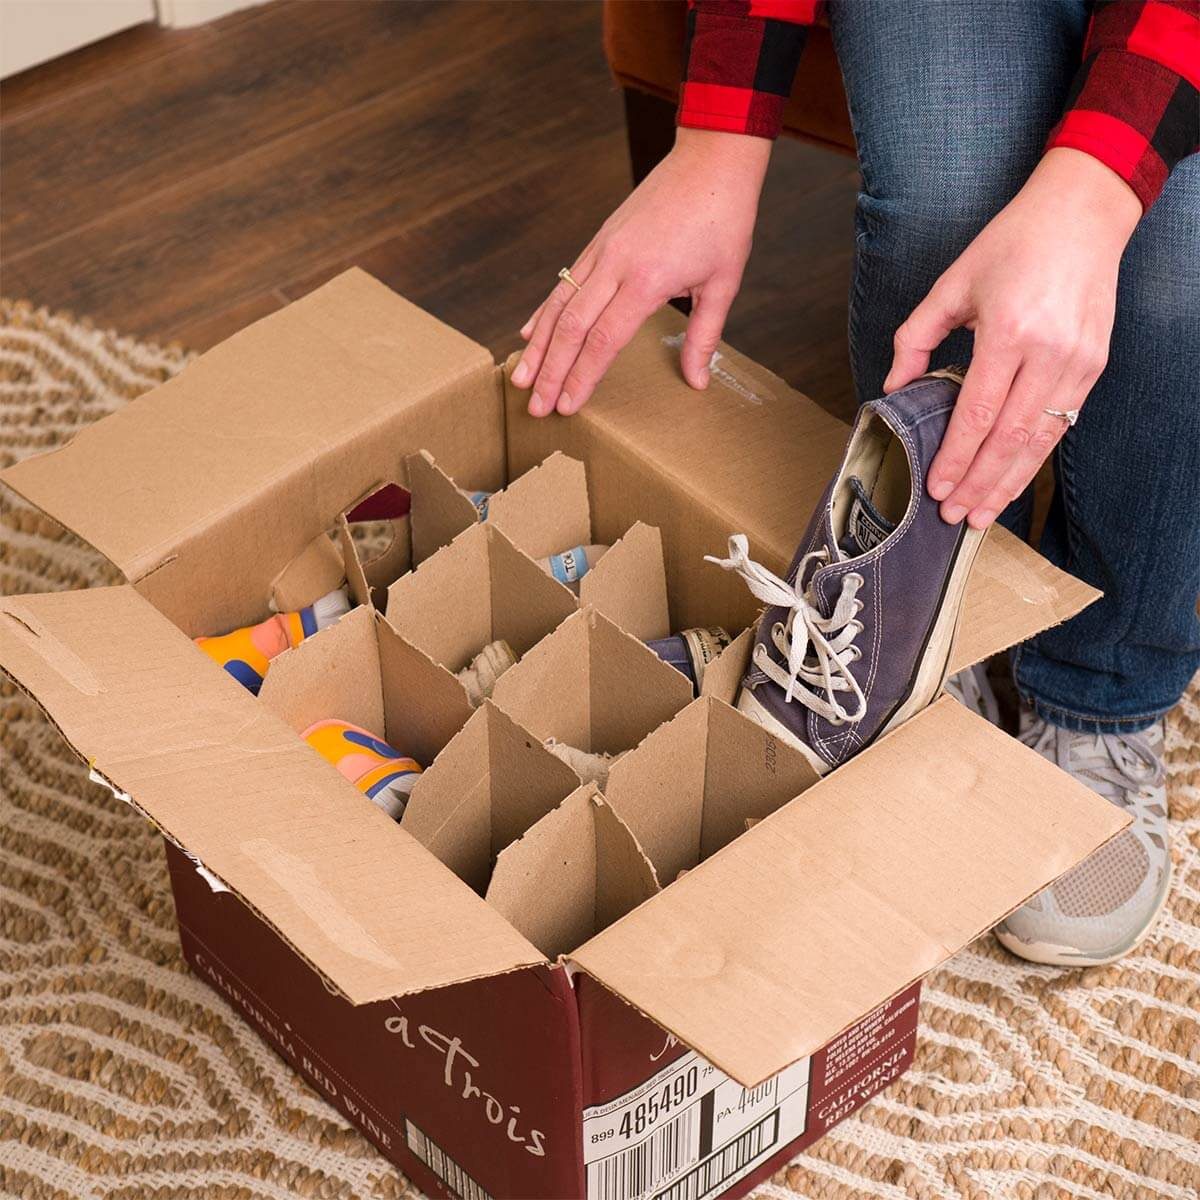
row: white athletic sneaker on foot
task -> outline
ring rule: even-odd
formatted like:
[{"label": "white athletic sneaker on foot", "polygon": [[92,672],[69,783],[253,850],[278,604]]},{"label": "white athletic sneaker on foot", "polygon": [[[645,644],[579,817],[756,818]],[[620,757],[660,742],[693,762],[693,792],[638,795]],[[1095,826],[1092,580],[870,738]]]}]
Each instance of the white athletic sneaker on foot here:
[{"label": "white athletic sneaker on foot", "polygon": [[1132,825],[1004,920],[994,931],[999,942],[1014,954],[1037,963],[1070,966],[1084,966],[1114,962],[1127,954],[1148,935],[1167,897],[1170,869],[1162,721],[1139,733],[1078,733],[1049,724],[1022,706],[1020,740],[1135,818]]}]

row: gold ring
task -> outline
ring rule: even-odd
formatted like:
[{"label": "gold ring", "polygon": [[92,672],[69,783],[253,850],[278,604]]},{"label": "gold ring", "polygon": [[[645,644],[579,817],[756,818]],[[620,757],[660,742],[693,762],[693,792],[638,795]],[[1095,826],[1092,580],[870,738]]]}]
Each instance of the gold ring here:
[{"label": "gold ring", "polygon": [[577,292],[581,290],[582,285],[576,281],[567,267],[563,267],[558,273],[558,278],[570,284]]}]

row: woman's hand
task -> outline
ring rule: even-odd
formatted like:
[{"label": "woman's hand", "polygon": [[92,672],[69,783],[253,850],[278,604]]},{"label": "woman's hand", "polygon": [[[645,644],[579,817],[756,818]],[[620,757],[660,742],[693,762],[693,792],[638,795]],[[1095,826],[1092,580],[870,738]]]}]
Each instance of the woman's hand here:
[{"label": "woman's hand", "polygon": [[770,141],[738,134],[679,129],[674,149],[621,205],[569,269],[580,290],[562,280],[520,331],[528,344],[511,378],[518,387],[533,386],[528,408],[533,416],[576,413],[587,401],[600,378],[647,317],[675,296],[690,295],[694,303],[682,352],[683,374],[692,387],[705,388],[711,361],[749,254],[757,206],[771,147]]},{"label": "woman's hand", "polygon": [[1118,265],[1143,209],[1131,188],[1098,160],[1070,148],[1049,150],[1018,195],[990,222],[945,273],[895,334],[893,363],[883,388],[890,393],[926,371],[931,353],[954,328],[964,326],[975,331],[974,352],[943,444],[931,466],[927,486],[947,523],[956,523],[966,516],[971,527],[985,528],[1011,500],[1020,495],[1066,430],[1068,422],[1043,410],[1079,410],[1106,363],[1115,307]]}]

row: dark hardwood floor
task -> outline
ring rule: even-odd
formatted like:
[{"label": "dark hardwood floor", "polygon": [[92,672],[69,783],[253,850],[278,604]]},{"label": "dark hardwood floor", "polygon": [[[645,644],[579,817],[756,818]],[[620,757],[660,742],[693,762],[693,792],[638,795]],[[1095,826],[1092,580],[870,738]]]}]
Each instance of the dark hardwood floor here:
[{"label": "dark hardwood floor", "polygon": [[[201,349],[286,303],[350,264],[357,264],[502,355],[519,344],[515,329],[630,187],[621,102],[602,55],[597,3],[401,2],[397,0],[278,0],[201,27],[176,32],[144,25],[0,84],[0,286],[5,294],[82,315],[121,331]],[[726,338],[841,415],[850,411],[845,316],[857,171],[853,161],[788,141],[776,147],[754,254]]]}]

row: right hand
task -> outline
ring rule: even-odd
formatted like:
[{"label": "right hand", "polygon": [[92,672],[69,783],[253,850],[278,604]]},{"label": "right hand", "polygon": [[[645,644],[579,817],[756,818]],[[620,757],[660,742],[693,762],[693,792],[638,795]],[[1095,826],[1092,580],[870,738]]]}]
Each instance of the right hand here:
[{"label": "right hand", "polygon": [[673,150],[616,210],[569,269],[580,290],[561,280],[520,331],[528,344],[511,377],[516,387],[533,387],[528,409],[533,416],[576,413],[586,402],[611,362],[653,312],[675,297],[690,295],[693,305],[681,356],[684,377],[691,386],[702,390],[709,381],[709,366],[748,258],[759,196],[771,148],[768,140],[740,134],[680,129]]}]

